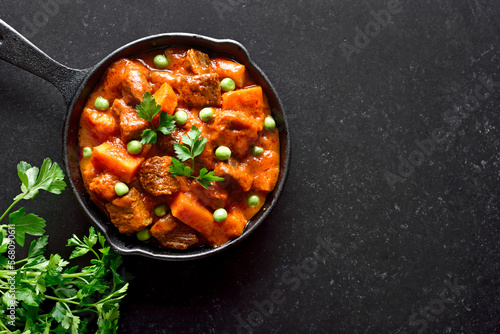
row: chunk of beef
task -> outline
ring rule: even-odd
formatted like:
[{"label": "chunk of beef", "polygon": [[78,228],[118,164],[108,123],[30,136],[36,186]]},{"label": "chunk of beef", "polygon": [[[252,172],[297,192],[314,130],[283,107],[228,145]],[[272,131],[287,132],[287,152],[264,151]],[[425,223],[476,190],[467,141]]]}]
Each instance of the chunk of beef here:
[{"label": "chunk of beef", "polygon": [[124,111],[127,111],[132,108],[131,106],[127,105],[126,101],[125,101],[122,99],[115,99],[111,107],[111,110],[114,115],[119,118],[121,113]]},{"label": "chunk of beef", "polygon": [[221,93],[219,80],[217,74],[212,73],[210,74],[204,74],[192,76],[187,75],[179,77],[174,87],[177,89],[180,95],[180,101],[187,105],[197,107],[201,107],[219,105],[221,104]]},{"label": "chunk of beef", "polygon": [[123,58],[113,63],[108,69],[105,76],[103,89],[107,96],[111,96],[115,98],[123,97],[128,100],[132,100],[136,103],[140,101],[146,92],[151,92],[151,88],[147,79],[149,75],[149,70],[144,66],[125,58]]},{"label": "chunk of beef", "polygon": [[131,234],[139,231],[150,225],[152,222],[152,218],[149,211],[146,208],[143,203],[139,192],[135,188],[131,188],[127,194],[121,197],[119,197],[108,203],[105,206],[110,216],[112,222],[118,229],[121,234]]},{"label": "chunk of beef", "polygon": [[170,72],[166,71],[151,71],[150,74],[149,79],[154,88],[153,87],[153,91],[155,91],[159,89],[164,83],[167,83],[172,86],[175,86],[178,80],[181,76],[180,74],[174,74]]},{"label": "chunk of beef", "polygon": [[122,87],[123,94],[131,96],[138,102],[142,100],[143,96],[146,92],[151,92],[151,87],[147,79],[149,75],[149,70],[144,66],[131,61],[126,65],[124,81]]},{"label": "chunk of beef", "polygon": [[170,134],[166,135],[159,133],[157,141],[158,147],[167,155],[171,156],[175,155],[174,146],[175,143],[179,143],[182,142],[182,136],[185,132],[180,130],[177,126]]},{"label": "chunk of beef", "polygon": [[107,201],[111,201],[118,196],[115,194],[114,186],[120,181],[117,176],[111,173],[103,172],[92,180],[89,185],[89,191],[93,192],[103,199]]},{"label": "chunk of beef", "polygon": [[222,110],[217,116],[212,126],[215,135],[211,136],[218,146],[223,145],[229,147],[234,154],[240,158],[244,156],[249,148],[258,138],[258,132],[262,130],[262,123],[244,113],[238,111],[228,110]]},{"label": "chunk of beef", "polygon": [[193,49],[187,50],[187,59],[190,67],[192,71],[196,74],[206,74],[211,72],[211,64],[210,59],[208,55],[200,51]]},{"label": "chunk of beef", "polygon": [[157,221],[150,229],[150,233],[163,247],[183,250],[200,243],[200,239],[195,230],[181,222],[170,214],[168,214]]},{"label": "chunk of beef", "polygon": [[243,191],[249,191],[252,185],[253,181],[253,174],[251,173],[247,164],[231,158],[226,162],[218,162],[214,170],[216,175],[223,177],[227,180],[228,177],[236,182],[236,184],[240,186]]},{"label": "chunk of beef", "polygon": [[199,182],[195,181],[191,183],[190,191],[205,205],[209,206],[214,210],[225,207],[228,199],[228,195],[227,191],[220,187],[220,185],[214,182],[210,187],[204,188]]},{"label": "chunk of beef", "polygon": [[170,195],[178,191],[180,186],[177,180],[171,176],[168,170],[171,163],[171,157],[167,156],[154,156],[146,160],[141,164],[138,175],[139,180],[143,188],[153,196]]},{"label": "chunk of beef", "polygon": [[112,107],[113,113],[119,117],[119,123],[121,138],[125,143],[133,139],[141,139],[141,135],[144,130],[150,127],[150,123],[146,120],[139,117],[137,111],[132,107],[127,105],[124,100],[120,99],[116,99],[113,103]]}]

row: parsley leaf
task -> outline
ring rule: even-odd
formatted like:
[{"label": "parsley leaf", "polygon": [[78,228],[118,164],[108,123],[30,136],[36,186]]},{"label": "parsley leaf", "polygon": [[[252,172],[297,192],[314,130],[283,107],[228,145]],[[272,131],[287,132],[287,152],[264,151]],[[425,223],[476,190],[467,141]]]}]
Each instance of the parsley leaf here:
[{"label": "parsley leaf", "polygon": [[47,158],[44,161],[40,169],[32,166],[25,162],[20,162],[17,167],[18,175],[22,182],[21,191],[23,192],[14,198],[14,201],[21,199],[30,199],[35,198],[40,190],[44,190],[59,195],[66,185],[64,181],[64,174],[59,166],[55,163],[52,164],[51,160]]},{"label": "parsley leaf", "polygon": [[167,113],[162,112],[159,117],[159,124],[157,130],[161,132],[166,135],[171,133],[175,128],[175,117],[167,114]]},{"label": "parsley leaf", "polygon": [[183,164],[177,159],[176,158],[172,158],[171,162],[171,166],[169,168],[170,173],[174,176],[189,176],[192,174],[193,170],[189,167]]},{"label": "parsley leaf", "polygon": [[[0,222],[18,202],[24,199],[32,199],[36,197],[41,189],[54,194],[59,194],[65,189],[64,174],[59,166],[47,157],[43,162],[40,168],[32,166],[26,162],[22,161],[17,166],[17,173],[21,181],[21,193],[14,198],[14,202],[11,205],[0,217]],[[26,214],[26,209],[22,208],[9,215],[9,219],[10,227],[15,230],[15,240],[20,246],[24,246],[25,238],[25,234],[30,234],[38,237],[44,233],[45,221],[41,218],[33,214]],[[7,225],[0,225],[1,228]]]},{"label": "parsley leaf", "polygon": [[[187,135],[182,135],[182,142],[186,145],[183,145],[178,143],[174,144],[174,150],[178,158],[172,158],[170,167],[169,168],[169,172],[174,176],[184,176],[194,178],[205,188],[209,187],[211,182],[225,180],[222,177],[215,176],[213,171],[209,171],[205,168],[201,169],[197,177],[192,176],[194,169],[194,159],[202,153],[205,147],[207,140],[205,137],[200,139],[201,131],[194,125],[193,125]],[[190,159],[192,160],[192,167],[186,166],[178,160],[180,160],[184,162]]]},{"label": "parsley leaf", "polygon": [[62,303],[61,302],[57,302],[51,312],[52,317],[59,323],[63,321],[64,317],[67,312]]},{"label": "parsley leaf", "polygon": [[140,142],[142,143],[140,144],[152,144],[156,143],[157,139],[157,135],[155,131],[151,129],[145,129],[141,135],[142,139]]},{"label": "parsley leaf", "polygon": [[224,181],[224,178],[216,176],[215,177],[214,171],[209,171],[205,168],[202,168],[199,173],[199,176],[196,178],[201,185],[205,188],[209,187],[211,182],[220,181]]},{"label": "parsley leaf", "polygon": [[191,151],[189,148],[183,145],[176,143],[174,145],[174,150],[177,155],[177,158],[181,160],[181,161],[185,161],[193,158]]},{"label": "parsley leaf", "polygon": [[45,220],[39,217],[34,214],[26,214],[25,208],[20,208],[18,211],[12,212],[9,216],[9,223],[14,226],[15,234],[15,240],[20,246],[24,246],[26,233],[35,236],[41,236],[45,232],[43,228],[45,227]]},{"label": "parsley leaf", "polygon": [[74,250],[70,256],[70,259],[76,258],[84,255],[93,249],[93,246],[97,243],[98,239],[97,234],[96,234],[94,229],[92,228],[89,233],[90,233],[89,237],[84,237],[84,241],[82,242],[76,235],[72,235],[74,236],[68,240],[67,246],[76,246],[75,250]]},{"label": "parsley leaf", "polygon": [[16,299],[25,303],[30,306],[38,306],[41,300],[40,301],[41,298],[35,294],[35,292],[28,288],[23,288],[19,289],[16,289]]},{"label": "parsley leaf", "polygon": [[[175,119],[173,116],[169,115],[164,112],[161,112],[161,106],[157,104],[153,96],[148,92],[146,92],[143,97],[142,101],[136,108],[139,117],[150,122],[152,129],[145,129],[141,135],[142,138],[141,143],[144,144],[155,144],[157,140],[157,136],[156,131],[159,131],[165,135],[169,134],[174,130],[175,126]],[[159,119],[159,123],[158,127],[155,127],[153,120],[158,113],[160,113]]]},{"label": "parsley leaf", "polygon": [[31,244],[29,249],[28,258],[33,258],[37,256],[42,255],[45,251],[46,247],[48,243],[48,236],[45,235],[40,238],[36,240],[33,240]]},{"label": "parsley leaf", "polygon": [[139,117],[146,120],[150,122],[152,122],[153,118],[161,111],[161,106],[157,104],[153,96],[148,92],[146,92],[143,97],[142,101],[141,102],[136,108]]}]

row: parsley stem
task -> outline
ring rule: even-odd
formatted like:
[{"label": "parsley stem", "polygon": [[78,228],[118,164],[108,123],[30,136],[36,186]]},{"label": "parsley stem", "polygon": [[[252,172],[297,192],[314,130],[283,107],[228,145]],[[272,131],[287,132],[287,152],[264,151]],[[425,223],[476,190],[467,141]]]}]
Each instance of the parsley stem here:
[{"label": "parsley stem", "polygon": [[24,198],[24,195],[20,197],[12,203],[2,215],[0,218],[0,221],[4,220],[3,219],[8,213],[20,200]]},{"label": "parsley stem", "polygon": [[0,271],[0,278],[9,279],[11,278],[11,276],[16,274],[16,272],[14,271]]},{"label": "parsley stem", "polygon": [[77,305],[79,305],[79,303],[71,300],[65,299],[60,298],[48,295],[43,296],[48,299],[54,300],[57,301],[64,303],[69,303]]},{"label": "parsley stem", "polygon": [[26,262],[32,258],[24,258],[26,259],[22,259],[15,262],[16,265],[21,263]]},{"label": "parsley stem", "polygon": [[87,276],[87,275],[92,273],[92,271],[87,271],[85,272],[69,274],[62,274],[62,277],[65,278],[81,278],[83,276]]},{"label": "parsley stem", "polygon": [[[90,271],[85,272],[69,274],[62,274],[63,279],[64,278],[81,278],[92,274],[94,272]],[[16,270],[0,270],[0,278],[10,279],[11,277],[16,275]],[[40,272],[34,271],[27,271],[23,273],[27,276],[34,277],[38,277],[40,274]]]},{"label": "parsley stem", "polygon": [[1,327],[2,328],[6,331],[8,332],[6,333],[12,333],[5,325],[0,319],[0,323]]},{"label": "parsley stem", "polygon": [[94,251],[93,247],[89,247],[89,248],[94,254],[100,263],[102,262],[101,259],[101,258],[96,251]]},{"label": "parsley stem", "polygon": [[90,308],[84,308],[82,309],[72,310],[72,313],[85,312],[92,312],[97,313],[99,312],[95,310]]}]

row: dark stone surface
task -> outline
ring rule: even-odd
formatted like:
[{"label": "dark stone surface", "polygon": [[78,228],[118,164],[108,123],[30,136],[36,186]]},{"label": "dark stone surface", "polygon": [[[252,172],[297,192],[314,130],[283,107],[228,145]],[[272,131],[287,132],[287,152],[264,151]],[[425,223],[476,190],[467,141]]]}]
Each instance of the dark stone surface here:
[{"label": "dark stone surface", "polygon": [[[500,109],[500,7],[497,1],[434,0],[420,1],[293,1],[208,0],[204,1],[59,1],[58,7],[44,7],[50,0],[34,1],[29,7],[23,2],[4,0],[0,3],[0,17],[25,35],[50,56],[71,67],[87,68],[121,45],[149,34],[184,31],[240,41],[277,88],[290,119],[293,156],[287,184],[276,208],[252,236],[228,252],[209,259],[185,263],[166,263],[138,257],[125,257],[124,266],[133,277],[130,291],[121,308],[120,333],[494,333],[500,330],[500,244],[499,239]],[[62,95],[46,81],[0,61],[0,102],[2,118],[0,125],[0,169],[2,173],[0,207],[6,208],[20,189],[14,168],[21,159],[39,165],[46,156],[62,164],[61,136],[65,106]],[[52,242],[48,251],[68,254],[64,242],[72,233],[83,235],[90,225],[80,212],[69,190],[58,196],[45,193],[24,206],[46,219]],[[38,21],[39,26],[29,32],[24,26]],[[367,29],[374,37],[365,37],[358,31]],[[391,18],[380,12],[392,8]]]}]

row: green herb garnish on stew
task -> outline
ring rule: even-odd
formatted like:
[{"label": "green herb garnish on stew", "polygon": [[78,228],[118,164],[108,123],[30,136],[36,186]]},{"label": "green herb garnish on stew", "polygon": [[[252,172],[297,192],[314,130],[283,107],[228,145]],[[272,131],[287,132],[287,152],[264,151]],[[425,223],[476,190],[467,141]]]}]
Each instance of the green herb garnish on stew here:
[{"label": "green herb garnish on stew", "polygon": [[[146,92],[143,97],[142,101],[136,108],[139,117],[150,122],[152,127],[151,129],[146,129],[142,132],[141,137],[142,137],[141,144],[155,144],[157,140],[157,130],[166,135],[169,134],[174,130],[175,126],[175,120],[174,116],[171,116],[164,112],[161,112],[161,106],[157,104],[153,96],[148,92]],[[153,123],[153,118],[160,112],[158,128]]]},{"label": "green herb garnish on stew", "polygon": [[[201,169],[198,176],[193,176],[192,174],[194,170],[194,159],[202,153],[205,147],[207,140],[206,138],[199,138],[201,131],[194,125],[193,125],[187,135],[182,135],[182,141],[185,145],[177,143],[173,145],[178,159],[172,158],[171,162],[172,164],[169,168],[170,173],[174,176],[184,176],[194,178],[205,188],[209,186],[211,182],[220,181],[224,181],[224,178],[220,177],[214,175],[214,171],[208,171],[205,167]],[[182,162],[189,160],[190,158],[192,161],[192,167],[186,166]]]}]

